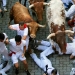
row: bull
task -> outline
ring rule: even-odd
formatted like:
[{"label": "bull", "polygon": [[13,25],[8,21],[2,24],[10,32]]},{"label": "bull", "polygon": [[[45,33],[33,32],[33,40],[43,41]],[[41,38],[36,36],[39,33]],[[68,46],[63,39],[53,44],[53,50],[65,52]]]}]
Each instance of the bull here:
[{"label": "bull", "polygon": [[23,22],[27,23],[27,24],[29,28],[30,33],[29,31],[30,34],[30,37],[33,38],[37,37],[36,36],[37,29],[40,27],[45,27],[45,25],[41,25],[34,21],[30,15],[27,8],[18,2],[16,2],[12,7],[10,11],[10,18],[9,25],[10,23],[14,18],[14,23],[17,24],[21,21],[25,21]]},{"label": "bull", "polygon": [[42,21],[43,17],[44,6],[47,5],[48,5],[50,4],[43,1],[45,0],[29,0],[30,5],[29,8],[32,8],[34,11],[37,17],[38,22],[39,21]]},{"label": "bull", "polygon": [[57,46],[59,46],[60,50],[58,50],[59,52],[60,54],[60,52],[65,53],[66,51],[66,37],[65,39],[66,33],[75,33],[73,31],[69,30],[65,30],[65,11],[64,6],[61,0],[52,0],[49,2],[50,4],[47,8],[46,12],[46,16],[49,28],[50,32],[50,35],[46,38],[50,40],[52,46],[53,44],[53,47],[56,42]]}]

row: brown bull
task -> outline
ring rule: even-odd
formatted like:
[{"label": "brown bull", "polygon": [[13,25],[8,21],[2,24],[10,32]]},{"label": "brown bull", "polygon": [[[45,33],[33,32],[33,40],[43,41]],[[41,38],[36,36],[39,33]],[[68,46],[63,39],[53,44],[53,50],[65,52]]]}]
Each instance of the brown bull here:
[{"label": "brown bull", "polygon": [[10,23],[14,18],[14,23],[18,24],[20,21],[25,21],[23,22],[27,23],[28,26],[30,31],[30,36],[31,38],[35,38],[36,36],[36,34],[38,27],[46,27],[43,25],[41,25],[35,22],[30,15],[27,8],[18,2],[16,2],[12,7],[12,9],[10,11],[10,20],[9,25]]},{"label": "brown bull", "polygon": [[44,0],[29,0],[29,2],[31,5],[30,4],[29,8],[33,8],[34,12],[35,11],[38,21],[42,21],[43,17],[44,5],[49,5],[49,3],[45,3]]}]

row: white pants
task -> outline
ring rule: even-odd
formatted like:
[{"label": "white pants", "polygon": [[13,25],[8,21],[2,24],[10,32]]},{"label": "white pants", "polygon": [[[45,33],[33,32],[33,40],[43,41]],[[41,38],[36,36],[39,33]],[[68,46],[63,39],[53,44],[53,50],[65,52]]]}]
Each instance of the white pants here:
[{"label": "white pants", "polygon": [[42,50],[43,51],[49,47],[50,47],[51,43],[50,45],[50,42],[42,40],[41,43],[42,44],[37,47],[38,50]]},{"label": "white pants", "polygon": [[12,54],[11,58],[13,63],[13,64],[18,63],[18,59],[22,60],[20,61],[26,60],[25,55],[23,58],[22,56],[23,52],[21,51],[17,52],[15,53],[17,54]]},{"label": "white pants", "polygon": [[66,17],[68,17],[72,18],[75,14],[75,5],[72,5],[68,11],[65,11]]},{"label": "white pants", "polygon": [[40,54],[47,56],[53,53],[54,53],[54,49],[53,51],[51,44],[50,46],[50,42],[46,41],[43,41],[42,39],[41,43],[42,44],[37,47],[38,50],[42,50],[43,52]]},{"label": "white pants", "polygon": [[45,56],[40,54],[40,58],[37,57],[35,53],[34,53],[30,54],[30,55],[35,62],[39,67],[45,71],[46,71],[46,65],[48,65],[48,68],[52,68],[48,70],[50,70],[54,69],[52,66],[51,61]]},{"label": "white pants", "polygon": [[3,4],[3,6],[6,6],[7,0],[2,0]]},{"label": "white pants", "polygon": [[4,56],[5,60],[9,60],[8,52],[7,48],[2,51],[4,52],[0,52],[0,54],[2,54]]}]

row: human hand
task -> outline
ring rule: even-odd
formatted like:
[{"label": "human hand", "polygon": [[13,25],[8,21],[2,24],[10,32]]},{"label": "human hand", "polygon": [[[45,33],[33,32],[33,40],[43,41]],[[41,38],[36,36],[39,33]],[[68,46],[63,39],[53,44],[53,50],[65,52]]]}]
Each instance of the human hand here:
[{"label": "human hand", "polygon": [[24,57],[24,53],[23,52],[22,57]]}]

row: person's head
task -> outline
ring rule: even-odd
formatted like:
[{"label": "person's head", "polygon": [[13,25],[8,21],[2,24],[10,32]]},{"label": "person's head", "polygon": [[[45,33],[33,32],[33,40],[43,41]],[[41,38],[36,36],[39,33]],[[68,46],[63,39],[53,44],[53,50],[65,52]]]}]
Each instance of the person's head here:
[{"label": "person's head", "polygon": [[0,42],[3,42],[5,37],[3,33],[0,33]]},{"label": "person's head", "polygon": [[16,45],[20,45],[21,43],[21,39],[22,39],[21,35],[16,35],[15,37]]},{"label": "person's head", "polygon": [[75,0],[72,0],[74,4],[75,4]]},{"label": "person's head", "polygon": [[19,21],[19,26],[20,30],[23,30],[24,28],[24,23],[26,22],[22,21],[20,23]]},{"label": "person's head", "polygon": [[57,70],[55,69],[53,69],[51,73],[51,75],[57,75]]}]

